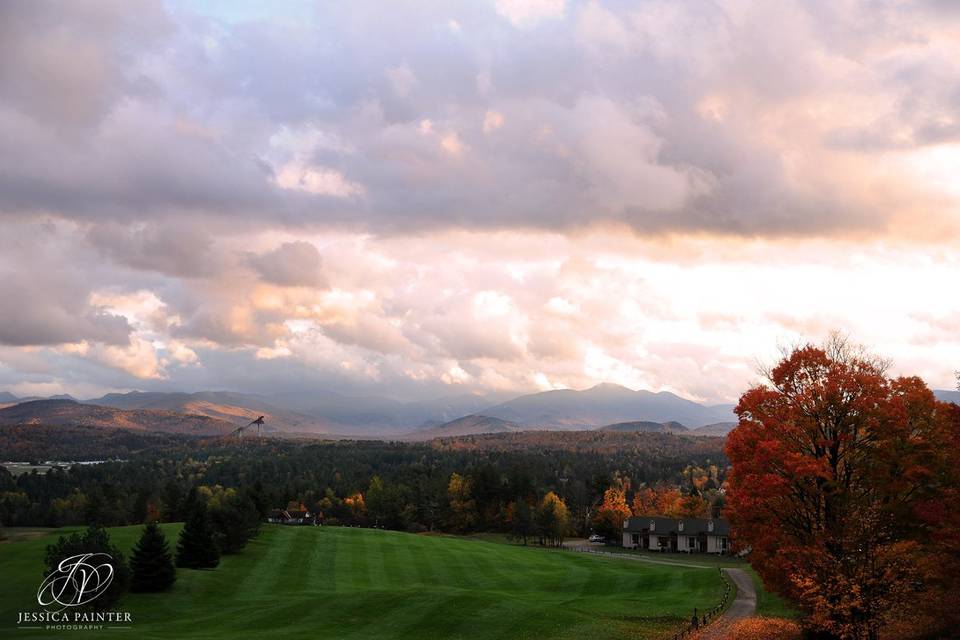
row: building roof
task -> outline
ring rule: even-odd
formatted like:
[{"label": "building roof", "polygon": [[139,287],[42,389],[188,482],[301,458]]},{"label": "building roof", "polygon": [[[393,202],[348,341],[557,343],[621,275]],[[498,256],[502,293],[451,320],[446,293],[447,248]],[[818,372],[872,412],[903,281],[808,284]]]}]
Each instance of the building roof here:
[{"label": "building roof", "polygon": [[702,534],[721,536],[729,536],[729,522],[722,518],[711,519],[693,518],[683,518],[679,519],[645,515],[630,517],[624,521],[624,531],[630,533],[639,533],[646,530],[657,535],[668,535],[672,532],[684,535],[697,535]]}]

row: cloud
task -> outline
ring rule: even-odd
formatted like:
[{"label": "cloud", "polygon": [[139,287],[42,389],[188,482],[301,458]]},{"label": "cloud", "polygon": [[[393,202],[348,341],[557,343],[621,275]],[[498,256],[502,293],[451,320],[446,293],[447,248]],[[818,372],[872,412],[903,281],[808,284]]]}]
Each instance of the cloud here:
[{"label": "cloud", "polygon": [[565,0],[496,0],[495,7],[498,14],[510,21],[513,26],[520,28],[530,28],[547,19],[555,19],[563,17],[565,9]]},{"label": "cloud", "polygon": [[[0,298],[0,344],[22,346],[53,345],[90,341],[114,345],[127,345],[132,329],[126,318],[117,314],[97,301],[93,294],[96,283],[91,281],[92,273],[84,273],[88,264],[79,256],[70,252],[72,238],[66,237],[55,227],[48,225],[23,225],[9,222],[2,225],[0,236]],[[71,257],[77,261],[70,265]]]},{"label": "cloud", "polygon": [[218,255],[214,253],[211,238],[207,230],[196,224],[139,224],[127,226],[111,223],[91,225],[87,234],[87,240],[107,257],[116,262],[133,268],[184,277],[193,277],[209,275],[219,268]]},{"label": "cloud", "polygon": [[0,378],[0,384],[42,389],[310,387],[424,396],[459,390],[583,387],[603,380],[727,401],[753,379],[749,362],[778,340],[842,327],[944,385],[960,354],[942,325],[958,313],[947,292],[958,279],[955,243],[960,235],[958,120],[956,12],[936,0],[898,3],[586,2],[541,1],[460,4],[354,2],[276,11],[183,3],[3,3],[0,15],[0,113]]},{"label": "cloud", "polygon": [[33,276],[5,274],[0,275],[0,299],[4,300],[0,308],[0,344],[20,346],[35,345],[53,345],[88,340],[114,345],[126,345],[131,329],[125,318],[107,313],[88,304],[82,288],[75,282]]},{"label": "cloud", "polygon": [[397,15],[373,3],[328,8],[322,21],[306,15],[192,13],[189,5],[150,5],[144,10],[122,2],[50,12],[33,3],[5,4],[4,58],[19,61],[19,71],[0,94],[0,211],[131,225],[175,219],[214,223],[399,232],[454,227],[571,229],[624,223],[641,233],[706,232],[748,237],[882,235],[905,224],[921,206],[940,229],[957,233],[956,194],[937,184],[919,187],[916,176],[894,176],[877,155],[893,150],[908,152],[956,141],[956,92],[951,89],[960,53],[942,8],[927,2],[914,12],[896,5],[815,2],[780,6],[649,1],[634,8],[592,1],[568,13],[562,1],[500,2],[490,7],[405,6],[404,30],[395,30]]},{"label": "cloud", "polygon": [[250,255],[248,261],[265,281],[282,286],[323,286],[325,281],[322,271],[322,260],[319,252],[312,243],[301,241],[283,243],[272,251],[257,255]]}]

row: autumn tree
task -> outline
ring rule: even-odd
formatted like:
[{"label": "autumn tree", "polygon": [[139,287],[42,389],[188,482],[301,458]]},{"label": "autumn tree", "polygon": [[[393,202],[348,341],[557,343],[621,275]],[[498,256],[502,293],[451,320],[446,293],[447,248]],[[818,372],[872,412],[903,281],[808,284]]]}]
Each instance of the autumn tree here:
[{"label": "autumn tree", "polygon": [[363,494],[359,492],[355,492],[343,499],[342,503],[348,511],[350,517],[353,522],[361,522],[365,519],[367,511],[366,503]]},{"label": "autumn tree", "polygon": [[633,515],[639,516],[652,515],[656,515],[656,499],[657,495],[655,490],[648,486],[643,486],[634,493],[632,504],[632,509]]},{"label": "autumn tree", "polygon": [[541,545],[561,546],[570,526],[569,512],[565,503],[558,495],[551,491],[544,496],[537,509],[535,516],[535,522]]},{"label": "autumn tree", "polygon": [[471,487],[469,479],[456,473],[452,473],[447,488],[447,495],[450,513],[449,523],[452,531],[463,533],[473,528],[477,520],[476,504],[471,495]]},{"label": "autumn tree", "polygon": [[805,613],[804,626],[822,638],[877,639],[881,628],[909,602],[925,598],[921,569],[926,532],[916,513],[918,507],[944,497],[934,470],[946,444],[944,408],[919,378],[887,378],[884,363],[834,337],[824,347],[806,346],[790,351],[768,374],[768,383],[745,392],[736,409],[740,422],[727,438],[726,452],[732,464],[726,508],[737,546],[751,549],[751,561],[767,586],[797,603]]},{"label": "autumn tree", "polygon": [[657,487],[654,500],[654,512],[658,515],[669,517],[679,517],[681,514],[681,507],[682,494],[679,488],[675,487]]},{"label": "autumn tree", "polygon": [[608,540],[618,539],[622,535],[623,521],[633,515],[627,503],[624,490],[613,485],[604,492],[604,499],[593,520],[594,531]]}]

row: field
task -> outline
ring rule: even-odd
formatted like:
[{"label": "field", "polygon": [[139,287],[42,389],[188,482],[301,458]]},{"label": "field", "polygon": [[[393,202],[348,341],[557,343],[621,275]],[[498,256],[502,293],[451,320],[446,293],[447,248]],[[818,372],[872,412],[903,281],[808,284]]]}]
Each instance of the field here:
[{"label": "field", "polygon": [[[105,633],[122,638],[288,638],[302,635],[319,638],[370,639],[428,638],[432,640],[510,638],[655,638],[668,636],[694,608],[708,609],[718,601],[723,589],[716,569],[671,566],[444,536],[426,536],[367,529],[267,526],[242,555],[226,557],[216,571],[179,570],[174,590],[165,594],[128,594],[117,608],[133,613],[133,628],[104,631],[14,630],[19,610],[38,610],[34,595],[42,577],[42,558],[45,546],[56,539],[56,534],[24,536],[0,546],[0,637],[99,637]],[[139,534],[139,526],[110,529],[113,541],[124,550],[131,548]],[[180,525],[162,525],[172,544]]]},{"label": "field", "polygon": [[757,598],[757,604],[756,615],[761,616],[787,618],[796,618],[798,614],[790,605],[776,594],[765,590],[759,577],[750,565],[744,560],[728,556],[719,556],[699,554],[689,555],[672,554],[666,555],[650,551],[614,548],[608,548],[607,551],[619,554],[626,554],[633,555],[653,561],[672,561],[715,568],[728,567],[735,567],[747,571],[751,576],[755,587]]}]

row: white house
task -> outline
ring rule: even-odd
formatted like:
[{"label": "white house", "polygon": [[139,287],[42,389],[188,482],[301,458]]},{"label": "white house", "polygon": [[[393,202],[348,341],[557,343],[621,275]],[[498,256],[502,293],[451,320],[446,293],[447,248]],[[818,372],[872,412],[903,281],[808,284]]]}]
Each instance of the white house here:
[{"label": "white house", "polygon": [[654,516],[636,516],[624,520],[623,537],[623,546],[627,548],[693,553],[707,553],[724,554],[729,552],[729,522],[723,518],[712,519],[690,518],[677,519]]}]

